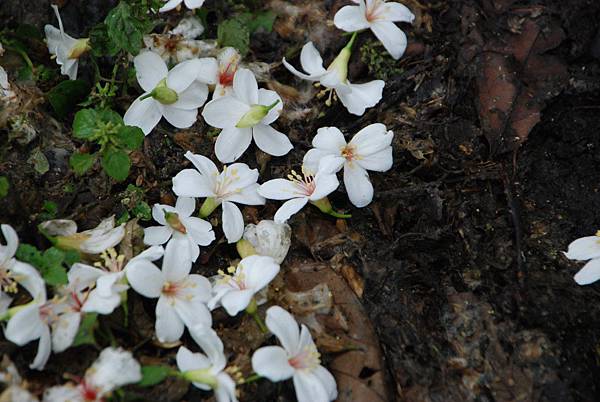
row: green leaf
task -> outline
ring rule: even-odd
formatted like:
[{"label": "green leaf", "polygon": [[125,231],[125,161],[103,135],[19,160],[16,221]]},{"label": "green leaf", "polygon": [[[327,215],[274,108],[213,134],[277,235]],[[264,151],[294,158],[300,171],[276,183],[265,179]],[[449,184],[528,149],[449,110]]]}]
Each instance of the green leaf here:
[{"label": "green leaf", "polygon": [[75,153],[70,156],[69,161],[70,166],[74,170],[77,175],[82,175],[92,167],[96,159],[96,155],[93,155],[85,153]]},{"label": "green leaf", "polygon": [[129,174],[131,163],[128,155],[124,151],[117,149],[113,147],[108,147],[104,152],[102,159],[102,165],[107,174],[112,177],[118,181],[125,180]]},{"label": "green leaf", "polygon": [[63,263],[70,267],[72,265],[80,261],[80,255],[78,251],[76,250],[68,250],[64,251],[64,259]]},{"label": "green leaf", "polygon": [[35,267],[39,267],[43,262],[43,257],[41,253],[38,249],[31,245],[23,243],[22,242],[19,246],[15,255],[18,260],[28,263],[35,266]]},{"label": "green leaf", "polygon": [[105,56],[115,56],[120,49],[118,45],[109,38],[108,33],[108,29],[105,23],[100,23],[92,28],[89,34],[90,40],[91,52],[94,56],[98,57]]},{"label": "green leaf", "polygon": [[49,91],[47,95],[47,98],[58,117],[63,118],[70,112],[74,110],[77,104],[85,99],[90,94],[90,87],[86,82],[79,80],[68,80],[60,83]]},{"label": "green leaf", "polygon": [[264,12],[255,13],[251,13],[247,12],[239,15],[238,18],[245,23],[248,29],[251,34],[255,32],[260,29],[262,29],[268,33],[272,31],[274,22],[277,16],[274,12],[269,10]]},{"label": "green leaf", "polygon": [[115,46],[128,52],[134,55],[138,55],[143,43],[143,35],[151,30],[153,26],[151,22],[140,19],[135,16],[132,8],[128,3],[121,1],[118,5],[109,12],[105,20],[108,38],[113,42]]},{"label": "green leaf", "polygon": [[245,56],[249,50],[250,34],[248,27],[241,19],[237,18],[225,20],[218,25],[217,36],[219,46],[223,47],[230,46],[236,48],[242,56]]},{"label": "green leaf", "polygon": [[134,150],[140,148],[143,142],[145,137],[143,131],[139,127],[129,126],[120,126],[117,132],[113,136],[113,138],[117,144],[119,146],[128,150]]},{"label": "green leaf", "polygon": [[167,366],[155,365],[149,365],[147,366],[142,366],[141,370],[142,372],[142,379],[136,384],[142,387],[147,387],[156,385],[160,383],[166,379],[173,371],[172,367]]},{"label": "green leaf", "polygon": [[144,201],[140,201],[142,202],[137,203],[131,211],[134,215],[136,217],[141,219],[142,220],[146,221],[151,219],[151,207]]},{"label": "green leaf", "polygon": [[53,286],[66,285],[68,282],[68,278],[67,273],[65,268],[61,266],[51,265],[46,268],[42,274],[44,280],[49,286]]},{"label": "green leaf", "polygon": [[3,176],[0,176],[0,198],[3,198],[7,196],[8,195],[8,191],[10,187],[10,185],[7,177]]},{"label": "green leaf", "polygon": [[65,261],[65,253],[62,251],[54,247],[49,248],[43,253],[33,246],[26,244],[20,244],[16,254],[18,260],[29,263],[39,270],[45,282],[51,286],[63,285],[68,283],[68,280],[66,270],[63,264]]},{"label": "green leaf", "polygon": [[98,314],[94,313],[89,313],[84,315],[83,319],[81,321],[79,329],[76,335],[72,345],[74,347],[89,344],[95,344],[96,342],[94,335],[94,331],[97,326],[97,318]]},{"label": "green leaf", "polygon": [[39,148],[35,148],[31,153],[29,159],[28,157],[28,162],[33,165],[35,171],[41,175],[45,174],[50,168],[48,159],[45,155]]},{"label": "green leaf", "polygon": [[64,260],[64,252],[54,247],[52,247],[48,249],[43,253],[44,262],[46,266],[50,266],[54,265],[61,266]]},{"label": "green leaf", "polygon": [[129,221],[131,217],[128,211],[124,211],[118,219],[117,218],[116,225],[120,225]]},{"label": "green leaf", "polygon": [[111,123],[116,126],[123,125],[123,120],[121,116],[116,112],[109,108],[103,108],[105,109],[101,109],[97,110],[98,117],[102,122],[107,123]]},{"label": "green leaf", "polygon": [[93,109],[82,109],[76,113],[73,123],[73,134],[76,138],[83,139],[90,139],[94,135],[97,128],[97,124],[99,117],[97,111]]}]

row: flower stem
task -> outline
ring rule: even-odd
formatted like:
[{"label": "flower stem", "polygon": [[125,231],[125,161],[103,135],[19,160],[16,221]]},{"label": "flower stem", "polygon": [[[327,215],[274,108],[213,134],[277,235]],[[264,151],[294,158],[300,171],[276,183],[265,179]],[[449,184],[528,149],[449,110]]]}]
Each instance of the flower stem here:
[{"label": "flower stem", "polygon": [[355,41],[358,34],[358,31],[354,31],[350,40],[345,47],[345,49],[351,50],[352,47]]},{"label": "flower stem", "polygon": [[199,211],[199,217],[201,218],[205,218],[209,216],[216,208],[218,205],[214,198],[210,197],[204,201]]},{"label": "flower stem", "polygon": [[261,318],[258,314],[257,309],[257,303],[255,298],[253,297],[246,309],[246,312],[254,319],[262,333],[268,333],[268,329]]},{"label": "flower stem", "polygon": [[334,217],[344,219],[350,218],[353,216],[350,214],[344,214],[337,212],[332,209],[332,210],[328,212],[328,214]]},{"label": "flower stem", "polygon": [[258,380],[263,379],[261,378],[263,377],[258,374],[255,373],[249,376],[250,377],[245,378],[241,384],[245,384],[257,381]]}]

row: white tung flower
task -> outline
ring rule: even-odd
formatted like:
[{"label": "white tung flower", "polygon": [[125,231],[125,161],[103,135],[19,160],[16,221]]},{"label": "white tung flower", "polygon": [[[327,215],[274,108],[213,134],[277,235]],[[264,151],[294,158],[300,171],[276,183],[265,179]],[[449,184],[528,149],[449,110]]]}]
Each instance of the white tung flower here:
[{"label": "white tung flower", "polygon": [[74,221],[62,219],[45,221],[39,227],[41,232],[50,239],[55,246],[62,249],[71,249],[80,251],[89,254],[98,254],[119,244],[125,235],[125,225],[124,223],[116,227],[114,216],[104,219],[96,228],[77,233],[77,225]]},{"label": "white tung flower", "polygon": [[100,402],[105,401],[112,391],[125,385],[139,382],[142,378],[141,367],[129,351],[118,348],[108,347],[103,350],[96,361],[87,370],[84,377],[76,384],[70,383],[60,386],[51,387],[45,391],[43,402]]},{"label": "white tung flower", "polygon": [[151,226],[144,229],[144,243],[148,245],[161,245],[168,241],[176,244],[176,249],[180,252],[188,255],[192,262],[196,261],[200,253],[200,246],[207,246],[215,240],[215,236],[210,223],[202,219],[192,216],[196,206],[195,199],[190,197],[178,197],[175,207],[167,205],[157,204],[153,206],[152,213],[154,220],[163,226]]},{"label": "white tung flower", "polygon": [[585,285],[593,283],[600,279],[600,229],[595,236],[588,236],[577,239],[568,245],[568,251],[563,253],[566,257],[572,260],[582,261],[589,260],[574,277],[575,281],[580,285]]},{"label": "white tung flower", "polygon": [[197,80],[198,70],[203,68],[203,62],[199,59],[188,60],[180,63],[169,71],[167,66],[159,54],[149,51],[144,51],[134,58],[137,79],[139,84],[145,92],[133,102],[125,114],[123,119],[125,124],[140,127],[145,135],[149,134],[163,116],[171,124],[178,128],[189,128],[195,123],[197,116],[197,109],[203,105],[208,96],[208,89],[207,85]]},{"label": "white tung flower", "polygon": [[196,59],[202,57],[210,56],[216,53],[217,45],[216,40],[201,40],[187,39],[179,35],[166,33],[164,34],[151,34],[143,36],[143,41],[146,49],[158,54],[167,63],[176,64],[188,60]]},{"label": "white tung flower", "polygon": [[397,27],[393,22],[405,22],[412,23],[415,17],[411,11],[405,6],[399,3],[382,0],[353,0],[358,6],[349,5],[341,8],[334,17],[334,23],[338,28],[348,32],[354,32],[370,28],[373,33],[381,42],[394,59],[398,59],[404,54],[407,44],[407,38],[404,32]]},{"label": "white tung flower", "polygon": [[126,275],[130,285],[135,291],[145,297],[152,298],[157,298],[155,330],[158,340],[163,343],[174,342],[180,339],[186,326],[191,328],[197,325],[203,325],[208,327],[212,326],[212,317],[206,305],[211,296],[211,285],[207,278],[196,274],[190,274],[192,263],[188,256],[178,251],[174,243],[167,243],[162,264],[162,272],[153,264],[135,265],[128,268]]},{"label": "white tung flower", "polygon": [[184,169],[173,178],[173,192],[179,196],[188,197],[208,197],[200,209],[200,217],[207,217],[220,205],[222,205],[222,219],[223,231],[229,242],[234,243],[241,238],[244,228],[244,220],[241,212],[235,203],[250,205],[264,205],[265,199],[257,193],[258,185],[257,181],[259,174],[257,169],[251,169],[245,164],[239,162],[226,167],[220,172],[211,160],[201,155],[197,155],[187,151],[185,156],[197,169]]},{"label": "white tung flower", "polygon": [[393,162],[391,142],[393,138],[393,131],[387,131],[385,125],[376,122],[362,129],[347,143],[341,131],[335,127],[328,127],[320,128],[312,142],[314,148],[308,151],[304,157],[303,164],[311,170],[317,171],[321,162],[327,158],[328,163],[332,165],[336,172],[343,168],[343,180],[350,200],[356,207],[364,207],[372,201],[374,191],[367,170],[384,172],[392,168]]},{"label": "white tung flower", "polygon": [[215,89],[213,95],[213,99],[228,95],[230,95],[233,91],[233,81],[241,60],[241,56],[235,48],[231,47],[226,47],[221,50],[217,56],[218,68]]},{"label": "white tung flower", "polygon": [[205,354],[199,353],[194,353],[185,347],[180,347],[177,353],[176,359],[178,368],[182,373],[182,377],[191,382],[197,388],[207,391],[213,389],[217,402],[237,402],[235,386],[235,382],[225,370],[226,365],[226,361],[223,344],[214,330],[204,327],[195,327],[190,332],[193,338],[201,348]]},{"label": "white tung flower", "polygon": [[215,144],[215,153],[218,159],[224,163],[232,162],[239,158],[249,146],[253,138],[258,147],[266,153],[276,156],[286,155],[293,147],[287,136],[269,126],[278,118],[283,106],[282,100],[275,91],[259,88],[254,74],[249,69],[239,68],[235,74],[233,81],[233,93],[210,101],[203,109],[202,115],[207,123],[214,127],[222,129]]},{"label": "white tung flower", "polygon": [[295,75],[303,79],[310,81],[317,81],[329,90],[329,98],[326,104],[331,105],[331,98],[334,91],[342,103],[352,115],[363,115],[366,109],[375,106],[381,99],[385,82],[381,80],[376,80],[362,84],[354,84],[349,81],[347,77],[348,73],[348,62],[350,58],[352,45],[355,39],[356,33],[352,38],[326,70],[323,66],[323,61],[319,52],[311,41],[303,46],[300,56],[300,61],[303,69],[307,73],[302,73],[295,68],[283,58],[283,63],[286,68]]},{"label": "white tung flower", "polygon": [[211,310],[220,305],[225,309],[230,316],[234,316],[248,307],[253,300],[256,294],[266,288],[279,272],[280,266],[271,257],[265,256],[253,255],[242,259],[230,275],[222,271],[217,276],[213,278],[213,296],[207,305]]},{"label": "white tung flower", "polygon": [[325,200],[328,195],[337,189],[339,182],[335,174],[331,169],[320,169],[314,177],[312,172],[302,167],[302,176],[293,170],[287,179],[273,179],[266,182],[261,185],[258,190],[259,194],[268,199],[277,200],[288,200],[277,211],[274,217],[275,222],[282,223],[286,221],[293,215],[299,211],[310,201],[325,213],[325,208],[331,210],[331,205],[322,206],[319,201]]},{"label": "white tung flower", "polygon": [[122,301],[122,294],[127,291],[129,287],[125,279],[127,270],[134,266],[144,269],[155,266],[151,263],[163,257],[164,249],[160,246],[153,246],[131,259],[125,265],[125,257],[116,253],[113,248],[101,254],[104,263],[96,263],[94,267],[80,263],[75,263],[68,272],[69,285],[76,291],[80,292],[86,289],[89,291],[82,304],[81,311],[88,313],[111,314]]},{"label": "white tung flower", "polygon": [[182,4],[183,2],[187,8],[191,10],[198,8],[202,6],[205,0],[165,0],[165,4],[159,9],[159,12],[165,12],[170,11],[176,8]]},{"label": "white tung flower", "polygon": [[57,64],[61,66],[61,74],[69,76],[69,79],[75,80],[77,76],[79,58],[90,49],[89,42],[89,38],[79,39],[75,39],[64,32],[62,21],[58,9],[57,5],[51,5],[58,20],[59,26],[59,30],[51,25],[45,25],[45,31],[48,50],[56,59]]},{"label": "white tung flower", "polygon": [[264,256],[269,256],[273,258],[277,264],[281,264],[287,255],[291,242],[291,227],[285,223],[278,223],[271,220],[262,220],[257,225],[253,224],[247,225],[243,235],[243,239],[249,242],[253,248],[256,254]]},{"label": "white tung flower", "polygon": [[279,306],[273,306],[267,310],[266,324],[269,329],[279,340],[281,346],[269,346],[258,349],[252,356],[252,367],[256,373],[274,382],[283,381],[292,377],[298,402],[328,402],[337,398],[337,388],[335,380],[331,373],[321,365],[320,356],[307,327],[302,325],[300,330],[293,316]]}]

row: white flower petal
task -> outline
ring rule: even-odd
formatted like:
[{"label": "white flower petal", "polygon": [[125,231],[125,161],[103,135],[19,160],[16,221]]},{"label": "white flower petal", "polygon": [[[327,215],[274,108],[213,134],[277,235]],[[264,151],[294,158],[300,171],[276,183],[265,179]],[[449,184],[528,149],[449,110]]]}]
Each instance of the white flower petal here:
[{"label": "white flower petal", "polygon": [[136,256],[132,258],[125,268],[126,270],[130,263],[131,264],[135,263],[136,261],[143,260],[155,261],[163,257],[164,253],[164,248],[160,246],[152,246],[142,252]]},{"label": "white flower petal", "polygon": [[407,38],[405,33],[392,22],[386,21],[377,21],[371,24],[371,29],[375,35],[381,42],[393,58],[397,60],[404,54],[407,46]]},{"label": "white flower petal", "polygon": [[279,306],[272,306],[267,310],[265,322],[268,328],[278,339],[282,346],[288,353],[291,356],[295,355],[298,350],[298,346],[300,338],[300,332],[298,324],[291,314]]},{"label": "white flower petal", "polygon": [[198,113],[197,109],[186,110],[177,108],[170,105],[161,105],[162,114],[168,122],[172,125],[177,128],[188,128],[192,126],[196,121]]},{"label": "white flower petal", "polygon": [[252,128],[253,132],[253,137],[256,144],[263,152],[275,156],[282,156],[287,154],[293,147],[288,137],[284,134],[272,128],[271,126],[263,124],[258,124]]},{"label": "white flower petal", "polygon": [[258,193],[258,190],[260,186],[257,182],[242,188],[241,191],[236,192],[226,197],[226,200],[237,203],[247,205],[264,205],[266,201],[265,198]]},{"label": "white flower petal", "polygon": [[209,101],[203,108],[202,115],[208,125],[218,128],[234,127],[244,115],[250,109],[249,105],[239,100],[232,96],[225,96]]},{"label": "white flower petal", "polygon": [[189,249],[189,243],[186,237],[182,237],[180,238],[172,238],[167,244],[165,248],[165,253],[163,258],[162,271],[166,280],[170,282],[177,282],[182,280],[188,276],[192,266],[192,262],[190,257],[191,253]]},{"label": "white flower petal", "polygon": [[355,163],[346,163],[344,167],[344,183],[349,198],[352,204],[360,208],[369,204],[372,200],[374,190],[367,171]]},{"label": "white flower petal", "polygon": [[241,260],[240,265],[243,266],[243,275],[246,288],[253,289],[255,293],[258,292],[264,288],[276,277],[280,270],[280,267],[273,258],[268,256],[252,255]]},{"label": "white flower petal", "polygon": [[338,395],[337,386],[335,379],[331,373],[323,366],[319,365],[318,367],[313,370],[313,374],[318,378],[325,389],[328,395],[329,400],[332,401],[336,399]]},{"label": "white flower petal", "polygon": [[234,290],[227,293],[221,298],[220,303],[230,316],[235,316],[241,311],[245,309],[249,304],[255,292],[251,289],[247,289],[243,290]]},{"label": "white flower petal", "polygon": [[191,197],[178,197],[175,207],[180,219],[191,216],[196,208],[196,203],[195,198]]},{"label": "white flower petal", "polygon": [[46,300],[46,285],[38,270],[29,264],[16,260],[15,259],[10,269],[11,275],[21,286],[27,290],[31,297],[37,300]]},{"label": "white flower petal", "polygon": [[215,235],[213,231],[211,223],[202,219],[195,217],[190,217],[182,219],[182,221],[187,230],[188,234],[193,240],[197,245],[207,246],[212,243],[215,239]]},{"label": "white flower petal", "polygon": [[52,350],[57,353],[62,352],[72,345],[73,342],[78,331],[81,318],[81,314],[78,312],[68,312],[63,314],[59,315],[58,320],[54,321],[51,326],[52,330]]},{"label": "white flower petal", "polygon": [[155,329],[158,340],[163,343],[174,342],[180,339],[184,331],[184,324],[168,298],[161,296],[158,301],[156,307],[156,316]]},{"label": "white flower petal", "polygon": [[71,383],[66,384],[61,386],[54,386],[45,390],[44,392],[43,399],[44,402],[81,402],[81,391],[78,387]]},{"label": "white flower petal", "polygon": [[194,353],[192,352],[184,346],[181,346],[178,350],[176,357],[176,360],[178,368],[181,372],[203,369],[210,367],[211,362],[209,360],[206,356],[200,353]]},{"label": "white flower petal", "polygon": [[161,245],[167,242],[171,237],[173,233],[173,229],[169,227],[165,226],[151,226],[153,227],[144,228],[144,237],[143,242],[147,245]]},{"label": "white flower petal", "polygon": [[45,365],[49,359],[52,350],[50,330],[48,326],[44,325],[42,331],[39,341],[37,352],[33,362],[29,366],[31,369],[42,370],[44,369]]},{"label": "white flower petal", "polygon": [[200,8],[203,4],[205,0],[184,0],[184,2],[187,8],[190,9]]},{"label": "white flower petal", "polygon": [[161,110],[158,104],[158,102],[151,98],[147,98],[142,101],[139,96],[130,106],[123,118],[124,124],[126,125],[139,127],[143,131],[145,135],[148,135],[159,122],[162,116]]},{"label": "white flower petal", "polygon": [[339,182],[335,174],[330,172],[330,170],[322,171],[315,176],[314,180],[315,186],[315,190],[309,198],[309,200],[313,201],[317,201],[327,196],[338,188]]},{"label": "white flower petal", "polygon": [[280,115],[283,108],[283,102],[280,96],[274,91],[262,88],[258,90],[258,104],[266,106],[269,106],[273,104],[278,101],[278,102],[267,114],[262,120],[262,124],[267,125],[272,123],[277,120]]},{"label": "white flower petal", "polygon": [[375,153],[370,154],[366,156],[362,156],[357,160],[354,162],[365,169],[373,171],[383,172],[387,171],[392,168],[393,164],[393,150],[391,146]]},{"label": "white flower petal", "polygon": [[347,32],[353,32],[358,31],[369,28],[370,23],[367,21],[366,16],[364,12],[360,7],[356,6],[352,6],[348,5],[348,6],[343,7],[335,14],[334,19],[334,23],[336,27]]},{"label": "white flower petal", "polygon": [[6,241],[6,245],[0,244],[0,265],[3,266],[9,262],[14,256],[18,247],[19,243],[18,235],[14,229],[10,225],[6,224],[2,224],[0,227]]},{"label": "white flower petal", "polygon": [[99,388],[100,393],[106,394],[124,385],[135,383],[141,380],[142,374],[140,365],[134,358],[131,353],[120,348],[106,347],[100,354],[98,358],[86,372],[85,380],[89,384]]},{"label": "white flower petal", "polygon": [[168,72],[166,83],[167,87],[180,94],[186,90],[197,78],[198,60],[196,59],[184,61],[178,64]]},{"label": "white flower petal", "polygon": [[321,75],[327,72],[323,65],[323,60],[319,52],[314,45],[313,42],[307,42],[303,47],[301,51],[300,58],[301,65],[304,71],[305,71],[311,75]]},{"label": "white flower petal", "polygon": [[214,370],[221,370],[225,368],[226,363],[226,359],[224,355],[224,347],[222,342],[215,331],[209,327],[200,325],[197,325],[190,329],[190,333],[192,337],[208,357],[212,364]]},{"label": "white flower petal", "polygon": [[89,293],[85,302],[81,309],[82,312],[92,313],[96,313],[106,315],[110,314],[118,307],[121,302],[121,297],[119,293],[116,293],[109,296],[102,296],[98,290],[99,289],[95,289]]},{"label": "white flower petal", "polygon": [[283,58],[282,62],[285,67],[293,74],[302,79],[310,81],[319,81],[321,77],[325,75],[327,73],[325,69],[323,69],[323,72],[315,74],[306,74],[302,72],[301,72],[294,67],[284,58]]},{"label": "white flower petal", "polygon": [[294,198],[289,200],[282,204],[276,212],[274,217],[274,221],[278,223],[285,223],[291,216],[295,214],[303,208],[308,202],[308,198],[304,197],[300,198]]},{"label": "white flower petal", "polygon": [[170,106],[175,108],[187,110],[196,109],[202,106],[206,101],[208,97],[208,86],[205,84],[198,81],[193,81],[189,86],[189,87],[182,92],[178,94],[178,100]]},{"label": "white flower petal", "polygon": [[74,263],[68,272],[68,280],[69,286],[77,292],[79,292],[86,288],[90,287],[96,282],[98,278],[106,273],[101,269],[84,264],[80,263]]},{"label": "white flower petal", "polygon": [[243,217],[241,212],[237,206],[231,202],[225,201],[222,205],[223,210],[222,213],[222,223],[223,231],[229,243],[235,243],[242,237],[244,229],[244,224]]},{"label": "white flower petal", "polygon": [[568,245],[568,251],[564,253],[567,258],[574,260],[585,260],[592,259],[600,257],[600,236],[588,236],[577,239]]},{"label": "white flower petal", "polygon": [[238,402],[236,395],[236,390],[235,388],[236,384],[230,376],[225,372],[220,372],[217,375],[218,388],[214,390],[217,402]]},{"label": "white flower petal", "polygon": [[39,306],[38,304],[34,304],[21,309],[13,315],[8,322],[4,334],[6,339],[20,346],[22,346],[32,341],[41,337],[47,327],[40,319]]},{"label": "white flower petal", "polygon": [[235,74],[233,82],[233,90],[237,99],[249,105],[254,105],[258,104],[258,85],[253,72],[248,69],[240,68]]},{"label": "white flower petal", "polygon": [[[199,325],[209,327],[212,325],[212,317],[206,305],[198,300],[190,301],[178,298],[173,305],[174,309],[179,317],[188,328],[191,328]],[[207,294],[211,294],[209,289]]]},{"label": "white flower petal", "polygon": [[166,12],[174,9],[184,0],[168,0],[159,10],[159,12]]},{"label": "white flower petal", "polygon": [[577,284],[582,285],[587,285],[595,282],[600,279],[600,259],[593,259],[585,264],[584,267],[575,274],[574,278]]},{"label": "white flower petal", "polygon": [[202,175],[197,171],[193,169],[184,169],[173,178],[173,191],[177,196],[194,197],[209,197],[214,196],[213,188],[209,179]]},{"label": "white flower petal", "polygon": [[214,58],[210,57],[211,58],[201,58],[198,60],[197,75],[197,80],[203,83],[214,85],[218,82],[219,68],[218,61]]},{"label": "white flower petal", "polygon": [[257,349],[252,357],[252,368],[257,374],[266,378],[273,382],[277,382],[286,380],[292,377],[295,371],[288,361],[288,355],[282,347],[276,346],[268,346]]},{"label": "white flower petal", "polygon": [[257,225],[251,224],[247,225],[244,232],[243,238],[251,243],[258,254],[272,257],[280,265],[285,258],[291,245],[291,227],[286,224],[280,224],[270,220],[262,220]]},{"label": "white flower petal", "polygon": [[[303,159],[303,167],[314,175],[319,171],[319,167],[320,161],[326,157],[330,157],[334,155],[328,151],[317,148],[311,148],[305,155]],[[339,158],[341,159],[340,168],[343,166],[344,158]]]},{"label": "white flower petal", "polygon": [[156,298],[160,296],[164,282],[164,274],[153,264],[150,266],[146,264],[132,264],[127,268],[126,273],[127,279],[132,288],[138,293],[149,298]]},{"label": "white flower petal", "polygon": [[322,127],[317,130],[317,133],[313,139],[312,142],[313,147],[326,151],[339,157],[343,148],[346,147],[347,143],[342,132],[336,127]]},{"label": "white flower petal", "polygon": [[340,100],[350,113],[355,115],[362,116],[367,108],[372,107],[379,103],[381,99],[383,89],[385,82],[381,80],[375,80],[370,82],[362,84],[351,84],[349,83],[345,86],[336,88],[336,92]]},{"label": "white flower petal", "polygon": [[293,374],[293,382],[298,402],[327,402],[330,400],[328,391],[318,377],[313,372],[298,370]]},{"label": "white flower petal", "polygon": [[134,64],[138,82],[145,92],[151,92],[158,84],[161,80],[167,77],[168,71],[166,64],[158,54],[150,51],[145,51],[137,55],[134,59]]},{"label": "white flower petal", "polygon": [[387,21],[398,22],[404,22],[413,23],[415,19],[415,15],[408,8],[402,4],[395,2],[387,2],[382,5],[385,11],[382,12],[382,14]]},{"label": "white flower petal", "polygon": [[299,197],[303,197],[304,195],[301,189],[293,182],[289,180],[280,178],[278,179],[273,179],[261,184],[257,192],[264,197],[271,200],[287,200],[293,198]]},{"label": "white flower petal", "polygon": [[215,146],[215,153],[218,159],[223,163],[229,163],[238,159],[245,151],[249,146],[252,139],[252,128],[244,128],[230,127],[222,129],[222,130],[217,139]]}]

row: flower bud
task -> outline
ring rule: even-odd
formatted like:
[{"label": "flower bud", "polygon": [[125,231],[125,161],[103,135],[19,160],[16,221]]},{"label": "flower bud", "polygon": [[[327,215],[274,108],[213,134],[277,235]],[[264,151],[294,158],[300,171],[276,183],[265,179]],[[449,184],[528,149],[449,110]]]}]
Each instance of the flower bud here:
[{"label": "flower bud", "polygon": [[166,78],[161,80],[151,93],[151,96],[158,101],[163,104],[168,105],[175,103],[178,99],[178,95],[176,91],[167,87],[166,82]]},{"label": "flower bud", "polygon": [[245,128],[252,127],[256,125],[261,122],[263,118],[267,115],[269,111],[275,107],[280,101],[278,100],[272,104],[267,106],[263,105],[255,105],[251,106],[250,110],[243,115],[236,125],[237,128]]}]

